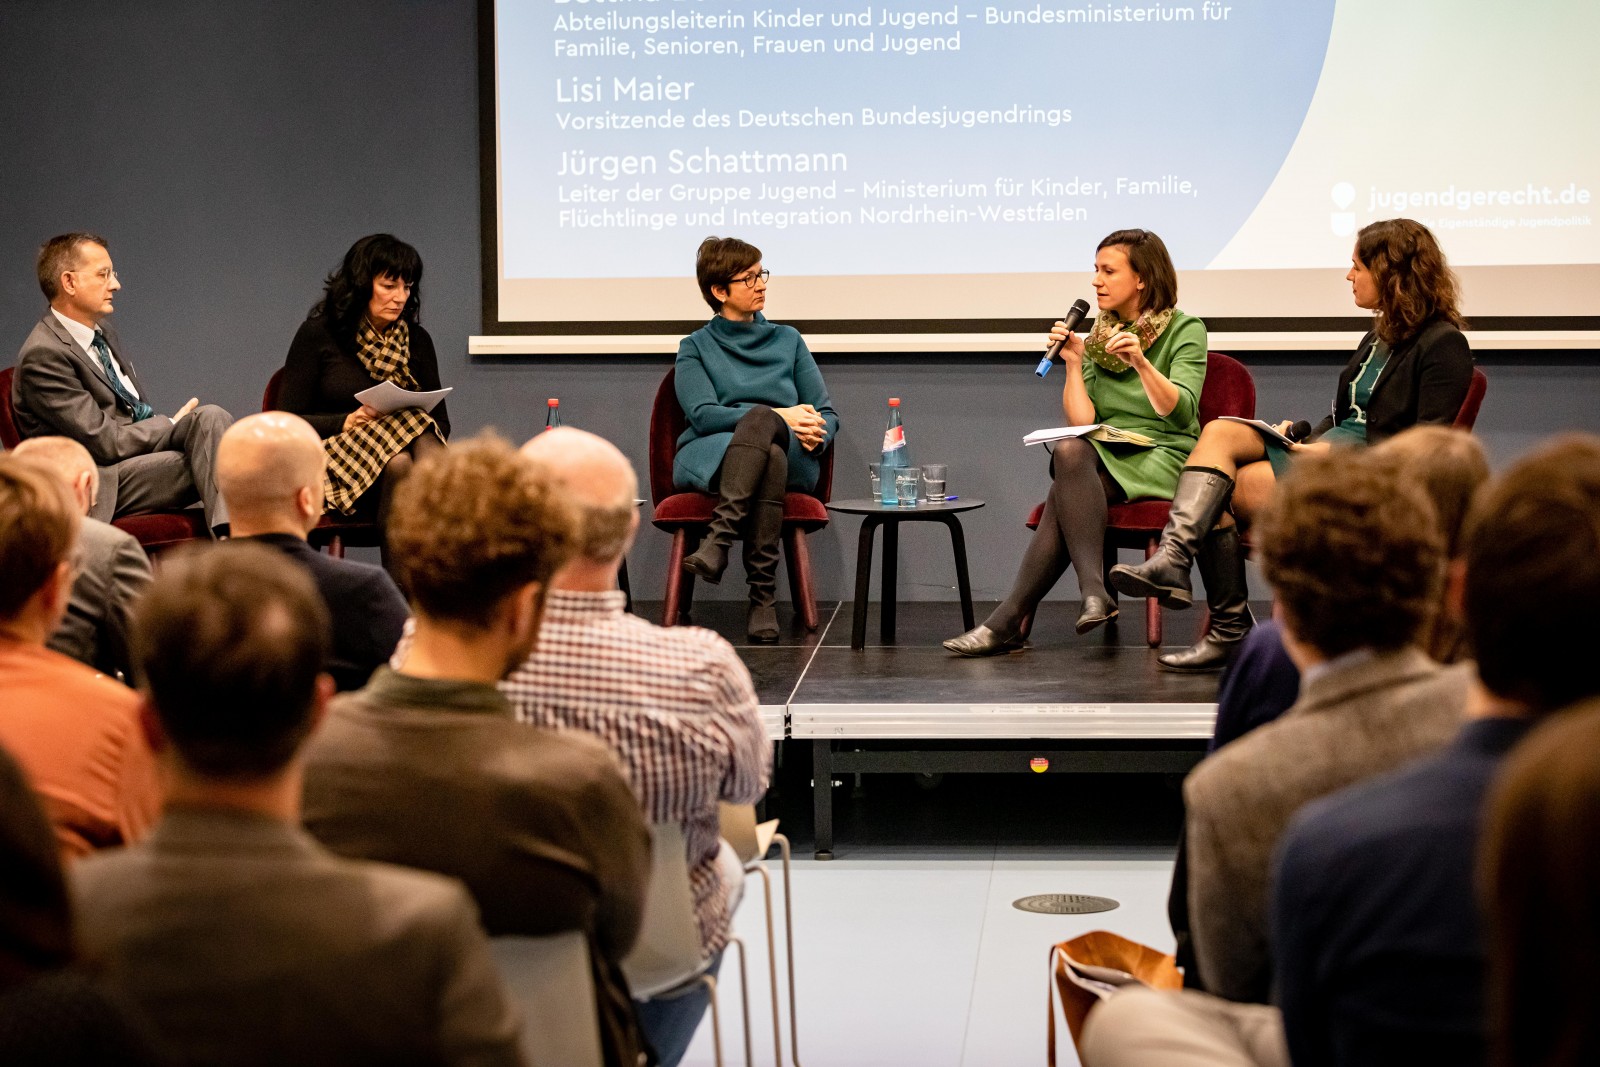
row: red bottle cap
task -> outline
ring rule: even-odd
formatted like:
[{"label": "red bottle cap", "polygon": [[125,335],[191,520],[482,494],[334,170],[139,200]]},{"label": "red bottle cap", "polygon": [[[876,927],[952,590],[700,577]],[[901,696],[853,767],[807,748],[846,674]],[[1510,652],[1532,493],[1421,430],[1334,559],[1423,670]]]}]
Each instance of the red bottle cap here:
[{"label": "red bottle cap", "polygon": [[901,404],[900,398],[894,397],[896,398],[890,398],[888,402],[890,407],[897,407]]},{"label": "red bottle cap", "polygon": [[560,402],[558,398],[549,398],[547,401],[547,407],[552,407],[550,408],[558,407]]}]

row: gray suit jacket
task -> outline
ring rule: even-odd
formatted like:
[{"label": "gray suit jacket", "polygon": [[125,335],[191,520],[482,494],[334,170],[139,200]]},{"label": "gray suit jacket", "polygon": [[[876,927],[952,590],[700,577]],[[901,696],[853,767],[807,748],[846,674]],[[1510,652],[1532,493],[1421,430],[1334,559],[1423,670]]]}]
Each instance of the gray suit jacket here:
[{"label": "gray suit jacket", "polygon": [[171,810],[144,844],[82,860],[71,871],[81,946],[109,989],[139,1010],[179,1064],[298,1065],[452,1064],[481,1066],[522,1064],[518,1021],[469,897],[459,882],[433,874],[332,856],[296,827],[242,812]]},{"label": "gray suit jacket", "polygon": [[[157,414],[136,423],[127,412],[119,409],[111,383],[100,363],[82,350],[52,312],[47,310],[25,340],[19,353],[12,397],[16,427],[24,438],[48,435],[63,435],[84,444],[100,467],[109,467],[129,458],[165,449],[175,426],[169,417]],[[146,403],[154,403],[122,348],[115,332],[108,322],[100,323],[112,351]]]},{"label": "gray suit jacket", "polygon": [[82,523],[78,545],[79,576],[75,579],[66,613],[47,645],[52,649],[88,665],[112,677],[131,678],[128,617],[131,605],[149,584],[152,576],[150,561],[135,537],[109,524],[86,517]]},{"label": "gray suit jacket", "polygon": [[1185,782],[1190,918],[1194,951],[1206,991],[1235,1001],[1266,1003],[1270,997],[1272,976],[1268,943],[1271,864],[1275,850],[1291,817],[1304,803],[1398,766],[1447,744],[1460,728],[1471,667],[1441,667],[1413,648],[1317,673],[1303,684],[1300,699],[1280,718],[1219,749],[1193,770]]}]

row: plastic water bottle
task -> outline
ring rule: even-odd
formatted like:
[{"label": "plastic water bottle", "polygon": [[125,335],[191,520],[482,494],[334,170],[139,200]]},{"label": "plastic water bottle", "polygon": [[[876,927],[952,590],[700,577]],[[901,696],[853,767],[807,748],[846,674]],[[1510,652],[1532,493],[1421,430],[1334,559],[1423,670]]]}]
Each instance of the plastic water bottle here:
[{"label": "plastic water bottle", "polygon": [[547,403],[547,417],[545,427],[545,431],[560,427],[562,423],[560,412],[560,402],[558,398],[548,398]]},{"label": "plastic water bottle", "polygon": [[880,503],[886,506],[896,505],[898,501],[895,480],[896,470],[910,465],[900,409],[900,398],[890,398],[888,422],[883,441],[880,471]]}]

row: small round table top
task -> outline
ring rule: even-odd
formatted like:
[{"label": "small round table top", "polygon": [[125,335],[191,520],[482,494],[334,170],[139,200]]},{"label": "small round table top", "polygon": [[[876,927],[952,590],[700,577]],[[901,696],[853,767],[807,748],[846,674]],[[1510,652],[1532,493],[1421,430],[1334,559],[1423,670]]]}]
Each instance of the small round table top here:
[{"label": "small round table top", "polygon": [[921,500],[913,507],[903,507],[896,505],[885,505],[873,498],[861,498],[833,501],[826,504],[828,510],[842,513],[857,514],[873,514],[910,516],[934,513],[959,513],[985,507],[985,501],[971,497],[962,498],[938,502]]}]

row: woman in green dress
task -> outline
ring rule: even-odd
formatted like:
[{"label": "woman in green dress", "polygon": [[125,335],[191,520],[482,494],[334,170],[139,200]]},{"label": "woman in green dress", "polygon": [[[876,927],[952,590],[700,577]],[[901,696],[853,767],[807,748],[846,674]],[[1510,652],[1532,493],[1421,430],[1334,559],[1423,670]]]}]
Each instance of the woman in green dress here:
[{"label": "woman in green dress", "polygon": [[1359,232],[1347,276],[1356,306],[1375,313],[1374,326],[1362,339],[1340,378],[1331,410],[1306,440],[1287,449],[1246,424],[1217,420],[1208,424],[1180,477],[1159,551],[1143,564],[1112,567],[1109,579],[1116,590],[1128,596],[1157,597],[1167,606],[1186,609],[1192,601],[1190,570],[1197,561],[1201,565],[1211,622],[1209,630],[1195,646],[1157,658],[1162,669],[1180,672],[1218,671],[1228,663],[1252,626],[1238,526],[1263,509],[1294,454],[1378,443],[1416,424],[1452,424],[1467,394],[1474,368],[1458,307],[1459,286],[1430,230],[1413,220],[1395,219],[1371,223]]},{"label": "woman in green dress", "polygon": [[1010,595],[980,626],[944,642],[945,648],[965,656],[987,656],[1023,648],[1023,624],[1070,564],[1076,569],[1083,601],[1075,629],[1082,635],[1116,616],[1119,609],[1103,583],[1103,546],[1110,502],[1147,498],[1169,499],[1199,434],[1198,403],[1206,371],[1207,334],[1203,322],[1176,309],[1177,274],[1162,239],[1147,230],[1131,229],[1111,233],[1097,247],[1093,282],[1099,311],[1092,331],[1081,339],[1056,322],[1048,343],[1064,342],[1060,352],[1067,372],[1061,404],[1066,423],[1076,426],[1100,423],[1146,436],[1152,445],[1113,443],[1081,437],[1058,441],[1051,456],[1052,484]]}]

